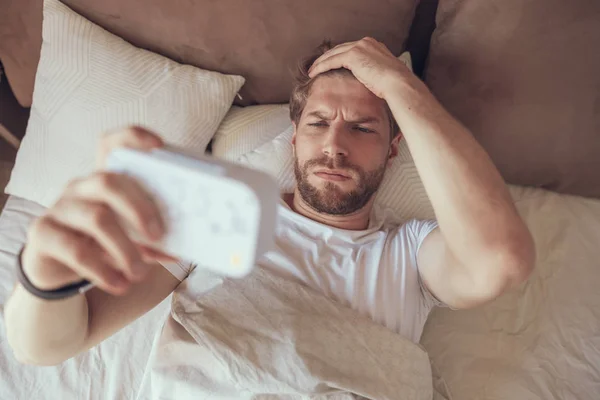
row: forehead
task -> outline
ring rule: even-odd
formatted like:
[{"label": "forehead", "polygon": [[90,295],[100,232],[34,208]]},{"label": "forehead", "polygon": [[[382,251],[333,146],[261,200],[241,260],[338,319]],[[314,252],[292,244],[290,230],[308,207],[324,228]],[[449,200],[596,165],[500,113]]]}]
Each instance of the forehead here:
[{"label": "forehead", "polygon": [[303,115],[307,115],[313,111],[317,111],[329,113],[336,113],[341,111],[345,119],[355,119],[367,117],[375,117],[382,122],[385,121],[386,115],[385,102],[370,91],[361,83],[353,77],[349,76],[337,76],[321,76],[315,79],[312,85],[304,110]]}]

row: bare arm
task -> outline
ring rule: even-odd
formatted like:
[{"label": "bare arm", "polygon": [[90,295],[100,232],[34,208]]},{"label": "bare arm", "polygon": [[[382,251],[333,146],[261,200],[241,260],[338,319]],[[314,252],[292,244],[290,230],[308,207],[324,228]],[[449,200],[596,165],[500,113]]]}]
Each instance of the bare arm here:
[{"label": "bare arm", "polygon": [[440,228],[426,239],[419,254],[420,271],[424,281],[433,293],[441,300],[452,306],[459,308],[471,307],[489,301],[525,279],[533,268],[535,254],[533,240],[528,229],[518,214],[503,179],[482,147],[478,144],[469,131],[451,116],[424,87],[417,91],[400,84],[387,99],[396,118],[402,122],[402,130],[436,215]]},{"label": "bare arm", "polygon": [[[57,364],[97,344],[158,304],[177,286],[178,281],[156,261],[175,262],[172,257],[138,244],[131,240],[125,229],[125,224],[152,240],[160,239],[165,230],[159,210],[145,190],[131,177],[99,170],[89,176],[71,181],[57,202],[29,226],[26,245],[22,255],[23,270],[33,285],[42,290],[50,290],[86,279],[97,286],[86,294],[63,300],[47,301],[34,297],[18,284],[6,305],[6,324],[8,341],[16,357],[23,362],[44,365]],[[103,138],[98,151],[98,165],[102,166],[106,155],[115,147],[132,147],[144,150],[162,146],[162,141],[152,133],[139,128],[131,128],[116,132]]]},{"label": "bare arm", "polygon": [[131,286],[127,294],[120,296],[111,295],[97,288],[93,288],[84,295],[79,295],[68,299],[56,301],[45,301],[31,295],[18,284],[6,305],[5,313],[8,329],[8,340],[18,360],[23,363],[39,365],[55,365],[95,346],[152,309],[171,293],[180,282],[159,263],[148,264],[149,272],[145,281]]},{"label": "bare arm", "polygon": [[420,272],[426,284],[439,299],[456,308],[471,307],[493,299],[508,288],[522,281],[531,273],[535,260],[535,250],[531,234],[517,212],[503,180],[487,154],[468,131],[441,106],[422,81],[412,74],[404,64],[393,56],[384,45],[371,38],[366,38],[359,41],[339,45],[316,60],[308,74],[312,77],[328,70],[344,67],[352,71],[355,77],[376,95],[388,103],[406,139],[439,223],[439,229],[427,238],[419,253]]}]

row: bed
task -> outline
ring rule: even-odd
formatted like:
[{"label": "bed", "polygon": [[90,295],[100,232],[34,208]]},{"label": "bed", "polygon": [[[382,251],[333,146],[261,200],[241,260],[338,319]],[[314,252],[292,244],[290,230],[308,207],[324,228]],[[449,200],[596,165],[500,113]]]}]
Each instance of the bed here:
[{"label": "bed", "polygon": [[[534,274],[524,286],[479,309],[466,311],[434,310],[430,316],[421,342],[431,357],[436,389],[451,399],[595,399],[600,392],[600,276],[598,268],[600,233],[600,201],[553,193],[539,189],[513,187],[512,192],[519,210],[527,222],[535,237],[539,261]],[[7,346],[2,325],[0,340],[1,361],[0,398],[7,399],[33,398],[38,399],[118,399],[133,398],[141,382],[155,336],[160,330],[169,310],[170,302],[168,298],[148,314],[92,350],[56,367],[33,367],[18,364]],[[27,226],[44,208],[30,201],[10,196],[0,218],[0,303],[4,303],[15,281],[14,264],[15,255],[24,239]]]},{"label": "bed", "polygon": [[[534,235],[538,258],[534,274],[524,285],[483,307],[468,311],[433,310],[420,342],[430,356],[435,390],[447,399],[600,399],[600,182],[598,125],[600,112],[589,105],[598,99],[599,78],[590,72],[600,65],[600,57],[581,49],[600,40],[600,7],[590,2],[526,2],[514,0],[503,9],[502,2],[450,1],[395,1],[369,14],[370,2],[355,0],[331,32],[335,40],[349,40],[368,32],[389,45],[398,54],[408,45],[416,68],[442,102],[470,128],[492,156],[508,182],[516,206]],[[289,158],[289,124],[285,94],[291,82],[284,77],[296,56],[320,41],[328,19],[332,19],[339,4],[326,8],[313,33],[298,40],[314,1],[297,8],[283,1],[275,12],[260,1],[245,14],[228,15],[231,7],[245,7],[233,0],[222,7],[211,3],[202,11],[238,25],[223,38],[198,39],[203,28],[189,19],[181,26],[185,13],[200,12],[181,1],[167,7],[159,0],[148,2],[147,17],[138,12],[141,2],[65,1],[73,9],[71,33],[82,40],[65,49],[72,52],[92,42],[98,52],[119,48],[133,59],[140,56],[146,68],[175,71],[163,81],[197,83],[199,75],[215,80],[214,89],[223,103],[210,109],[210,120],[199,120],[196,115],[170,115],[181,123],[175,127],[146,115],[161,115],[160,107],[175,101],[181,87],[173,86],[158,95],[171,100],[156,103],[142,76],[127,76],[146,97],[143,107],[94,108],[105,99],[88,95],[98,84],[72,80],[61,87],[63,97],[41,88],[81,66],[67,57],[62,69],[52,68],[50,46],[44,48],[34,25],[25,24],[31,47],[7,50],[15,40],[0,41],[0,57],[19,102],[33,111],[7,190],[8,198],[0,218],[0,399],[128,399],[137,397],[154,343],[170,310],[171,297],[99,346],[56,367],[27,367],[16,362],[6,342],[3,311],[15,281],[14,258],[25,239],[28,225],[48,207],[75,172],[89,171],[93,163],[89,157],[100,129],[140,120],[159,132],[168,132],[173,143],[203,152],[209,144],[214,156],[245,163],[274,174],[280,183],[290,180],[284,172]],[[399,188],[385,196],[403,195],[396,214],[399,223],[410,217],[429,218],[433,213],[406,147],[394,179]],[[525,24],[542,8],[546,19],[560,24],[565,32],[555,42],[563,53],[538,50],[552,43],[546,25]],[[557,98],[540,91],[549,82],[538,66],[553,64],[553,73],[571,77]],[[136,46],[136,50],[115,38],[104,39],[105,32],[78,20],[78,12]],[[204,69],[194,72],[137,51],[137,47]],[[42,1],[27,0],[27,18],[24,11],[17,20],[41,17]],[[251,25],[258,38],[236,53],[231,51]],[[56,21],[66,10],[55,0],[45,1],[53,6],[45,21]],[[105,98],[130,101],[116,84],[105,89]],[[60,28],[43,31],[45,44],[60,39]],[[364,30],[356,31],[350,20],[367,12]],[[257,53],[270,69],[261,75],[261,62],[243,63]],[[498,57],[511,60],[505,71],[492,69]],[[62,136],[51,133],[68,125],[78,136]],[[569,48],[575,49],[582,64],[572,71],[575,54]],[[430,42],[433,19],[437,7],[437,27]],[[290,51],[286,41],[296,39],[299,47]],[[189,95],[188,102],[203,102],[201,95]],[[62,145],[67,141],[74,146],[67,156]],[[210,18],[205,18],[206,29],[217,29]],[[30,75],[14,72],[33,65]],[[70,118],[84,109],[88,118]],[[200,75],[206,71],[219,71],[222,75]],[[40,65],[34,47],[42,48]],[[8,1],[9,10],[17,10],[16,2]],[[276,85],[263,85],[270,75]],[[148,20],[153,29],[140,29]],[[389,24],[402,20],[403,28]],[[168,39],[160,35],[166,31],[173,33]],[[528,38],[515,41],[518,32]],[[120,70],[118,58],[111,68]],[[484,32],[476,23],[489,25]],[[285,55],[275,63],[276,53]],[[266,15],[275,22],[263,22]],[[517,57],[528,59],[519,65]]]}]

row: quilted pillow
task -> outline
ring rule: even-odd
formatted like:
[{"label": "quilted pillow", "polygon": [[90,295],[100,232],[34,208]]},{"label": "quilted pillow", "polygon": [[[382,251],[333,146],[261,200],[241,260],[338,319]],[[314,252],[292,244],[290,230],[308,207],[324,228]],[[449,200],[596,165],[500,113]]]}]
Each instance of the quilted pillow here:
[{"label": "quilted pillow", "polygon": [[151,52],[137,48],[87,20],[57,0],[45,0],[44,7],[43,40],[40,63],[37,71],[33,102],[29,123],[6,192],[38,203],[47,207],[53,205],[70,179],[93,172],[97,142],[102,134],[115,128],[134,124],[144,126],[157,132],[169,144],[184,147],[191,152],[204,153],[206,147],[229,109],[236,94],[244,82],[244,78],[207,71],[181,64]]},{"label": "quilted pillow", "polygon": [[242,155],[251,151],[273,139],[284,131],[291,125],[288,105],[259,105],[244,107],[233,106],[225,117],[214,136],[212,146],[212,155],[221,158],[231,161],[235,161]]}]

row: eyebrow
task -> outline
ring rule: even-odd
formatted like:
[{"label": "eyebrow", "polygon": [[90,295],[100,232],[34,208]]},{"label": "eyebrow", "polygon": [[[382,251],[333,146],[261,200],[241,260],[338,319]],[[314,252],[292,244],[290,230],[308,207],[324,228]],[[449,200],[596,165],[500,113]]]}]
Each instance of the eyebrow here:
[{"label": "eyebrow", "polygon": [[[356,120],[346,121],[349,123],[361,124],[370,123],[376,123],[380,122],[380,119],[376,117],[372,116],[365,116],[367,117],[363,117]],[[330,118],[324,113],[320,111],[314,111],[308,114],[307,113],[307,117],[315,116],[316,117],[323,120],[329,120]]]}]

